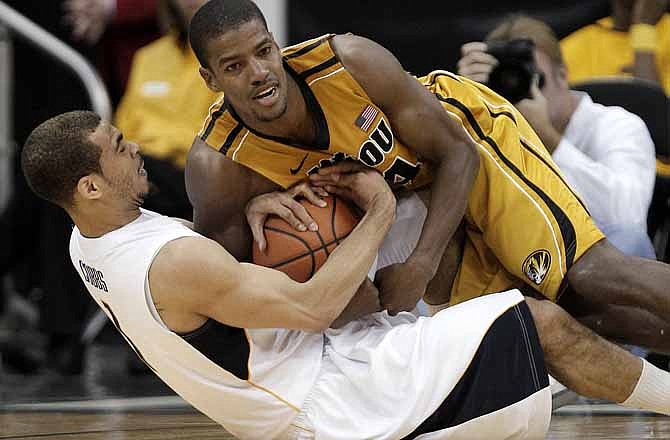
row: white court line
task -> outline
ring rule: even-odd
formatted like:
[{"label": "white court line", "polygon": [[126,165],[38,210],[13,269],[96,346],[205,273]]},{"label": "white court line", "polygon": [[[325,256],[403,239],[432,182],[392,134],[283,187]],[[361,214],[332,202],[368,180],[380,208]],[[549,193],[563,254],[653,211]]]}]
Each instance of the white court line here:
[{"label": "white court line", "polygon": [[0,405],[0,411],[34,411],[38,412],[45,411],[123,411],[181,409],[192,409],[192,406],[178,396],[162,396],[158,397],[127,398],[113,399],[72,401],[34,403],[27,403]]},{"label": "white court line", "polygon": [[[163,410],[172,409],[195,411],[190,404],[178,396],[161,396],[157,397],[127,398],[111,399],[33,403],[27,403],[0,405],[0,412],[16,411],[27,412],[27,411],[42,412],[65,411],[114,411],[118,412],[144,410]],[[577,405],[567,405],[553,411],[552,415],[557,416],[615,415],[660,416],[655,413],[627,408],[614,404],[581,404]]]},{"label": "white court line", "polygon": [[559,408],[553,411],[552,415],[557,416],[570,416],[579,415],[583,416],[588,415],[624,415],[647,416],[663,416],[663,415],[648,411],[639,410],[628,408],[614,404],[582,404],[578,405],[567,405]]}]

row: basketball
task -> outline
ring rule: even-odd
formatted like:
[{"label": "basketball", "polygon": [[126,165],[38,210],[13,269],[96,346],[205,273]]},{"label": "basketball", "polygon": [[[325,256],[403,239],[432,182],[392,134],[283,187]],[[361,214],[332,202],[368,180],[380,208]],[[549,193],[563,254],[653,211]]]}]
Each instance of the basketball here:
[{"label": "basketball", "polygon": [[313,205],[305,199],[298,200],[318,225],[318,231],[298,231],[280,217],[272,215],[267,218],[264,227],[267,245],[265,253],[261,253],[257,245],[253,244],[252,257],[255,264],[273,268],[283,272],[296,281],[304,282],[310,279],[313,275],[324,263],[330,254],[340,242],[346,238],[358,222],[359,218],[348,202],[336,196],[322,197],[328,206],[322,208]]}]

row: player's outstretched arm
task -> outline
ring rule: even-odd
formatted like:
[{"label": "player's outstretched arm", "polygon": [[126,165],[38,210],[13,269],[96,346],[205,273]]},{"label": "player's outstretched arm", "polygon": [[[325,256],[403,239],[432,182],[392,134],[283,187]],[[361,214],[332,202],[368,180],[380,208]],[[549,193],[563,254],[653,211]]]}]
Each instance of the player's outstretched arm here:
[{"label": "player's outstretched arm", "polygon": [[[403,278],[407,279],[409,274],[423,273],[420,280],[412,280],[413,285],[422,285],[422,290],[434,276],[447,244],[458,227],[465,212],[468,197],[479,167],[479,158],[476,146],[460,125],[451,119],[435,97],[422,85],[404,70],[396,58],[381,46],[367,39],[351,35],[341,35],[333,38],[333,47],[345,67],[361,85],[374,103],[379,106],[389,118],[394,134],[431,166],[434,176],[429,211],[418,244],[401,271],[391,284],[404,291]],[[332,172],[337,168],[331,167],[319,171],[319,175]]]},{"label": "player's outstretched arm", "polygon": [[165,323],[174,331],[183,332],[195,329],[209,317],[235,327],[254,328],[278,327],[318,331],[329,327],[346,306],[366,276],[381,242],[393,220],[395,212],[395,199],[378,172],[357,173],[352,184],[363,190],[354,195],[354,200],[366,213],[354,230],[332,253],[322,268],[307,283],[297,283],[281,272],[247,263],[239,263],[218,244],[206,238],[194,237],[182,238],[169,243],[160,251],[150,269],[149,282],[153,299]]},{"label": "player's outstretched arm", "polygon": [[237,260],[249,261],[251,246],[251,234],[245,218],[245,205],[255,196],[280,189],[277,185],[260,175],[237,163],[211,148],[200,139],[196,137],[190,150],[185,171],[186,187],[189,199],[194,209],[194,227],[196,231],[222,244]]}]

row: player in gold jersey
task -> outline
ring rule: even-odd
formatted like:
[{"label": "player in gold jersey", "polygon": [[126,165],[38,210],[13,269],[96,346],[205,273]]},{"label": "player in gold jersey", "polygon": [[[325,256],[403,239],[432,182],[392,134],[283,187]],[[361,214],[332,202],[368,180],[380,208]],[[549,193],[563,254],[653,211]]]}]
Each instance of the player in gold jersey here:
[{"label": "player in gold jersey", "polygon": [[[193,204],[195,228],[223,243],[239,258],[248,257],[250,236],[244,212],[247,202],[256,195],[288,187],[310,175],[315,183],[336,186],[352,167],[348,157],[381,171],[392,185],[418,186],[429,180],[429,209],[418,243],[406,263],[394,265],[379,274],[382,304],[393,312],[413,306],[437,273],[447,245],[463,220],[465,227],[465,246],[453,289],[455,301],[523,285],[561,304],[601,334],[614,339],[660,349],[670,349],[670,299],[665,287],[670,284],[670,271],[666,264],[624,256],[610,245],[594,225],[578,197],[573,194],[534,132],[513,106],[481,85],[446,72],[435,72],[419,81],[405,72],[393,55],[372,41],[352,35],[329,35],[280,51],[268,30],[262,14],[239,17],[230,28],[216,21],[217,9],[228,7],[227,1],[215,0],[205,5],[191,23],[191,44],[201,63],[201,74],[210,88],[226,94],[214,107],[192,149],[187,168],[187,187]],[[295,202],[285,197],[274,211],[286,217],[305,218]]]}]

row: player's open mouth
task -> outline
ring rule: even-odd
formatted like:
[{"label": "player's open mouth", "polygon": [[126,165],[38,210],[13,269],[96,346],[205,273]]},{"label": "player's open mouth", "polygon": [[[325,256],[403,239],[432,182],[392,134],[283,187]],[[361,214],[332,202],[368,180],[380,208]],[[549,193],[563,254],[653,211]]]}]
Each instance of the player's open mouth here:
[{"label": "player's open mouth", "polygon": [[142,176],[147,176],[147,173],[143,166],[144,165],[144,161],[142,160],[138,169],[138,174]]},{"label": "player's open mouth", "polygon": [[278,90],[277,86],[271,86],[261,91],[252,98],[260,104],[266,106],[273,105],[274,101],[278,94]]}]

